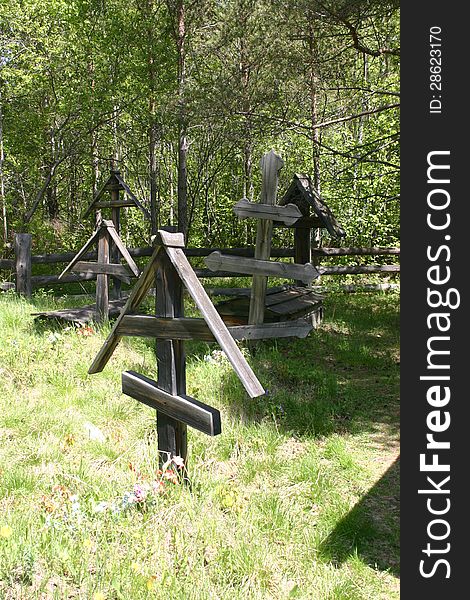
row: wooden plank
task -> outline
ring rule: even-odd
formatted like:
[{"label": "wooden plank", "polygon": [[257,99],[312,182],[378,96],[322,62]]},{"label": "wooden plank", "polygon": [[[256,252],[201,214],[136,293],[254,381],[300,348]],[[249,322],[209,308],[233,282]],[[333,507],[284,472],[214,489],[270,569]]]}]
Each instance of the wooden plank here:
[{"label": "wooden plank", "polygon": [[[262,189],[260,202],[263,204],[274,205],[277,197],[278,177],[278,173],[284,164],[284,160],[272,150],[264,155],[261,161],[262,175]],[[263,322],[264,318],[264,307],[267,283],[267,278],[262,275],[255,275],[253,278],[249,314],[249,324],[259,324]],[[255,254],[255,258],[261,260],[268,260],[270,257],[273,222],[273,220],[258,220]]]},{"label": "wooden plank", "polygon": [[144,376],[133,371],[122,372],[122,389],[123,393],[136,399],[164,414],[188,425],[212,437],[221,433],[221,423],[220,412],[216,409],[185,395],[176,395],[170,394],[159,388],[156,382]]},{"label": "wooden plank", "polygon": [[[207,256],[214,251],[219,251],[224,254],[229,254],[252,257],[254,256],[254,248],[247,247],[243,248],[223,248],[216,247],[212,248],[185,248],[185,254],[189,257],[203,257]],[[44,264],[67,263],[76,257],[76,252],[65,252],[63,253],[53,253],[32,255],[32,264]],[[150,257],[155,249],[151,246],[139,248],[129,248],[127,249],[131,257]],[[271,248],[271,257],[294,257],[294,248]],[[14,259],[0,259],[0,269],[10,269],[15,267]],[[84,254],[81,258],[87,260],[96,260],[97,253],[94,251]]]},{"label": "wooden plank", "polygon": [[59,276],[59,279],[62,279],[68,272],[72,270],[73,266],[81,259],[86,252],[92,245],[96,241],[97,241],[100,235],[101,227],[99,227],[92,235],[77,253],[71,261],[61,273]]},{"label": "wooden plank", "polygon": [[321,275],[329,275],[352,274],[381,273],[395,273],[400,272],[400,265],[364,265],[360,266],[338,266],[326,267],[321,266],[317,268]]},{"label": "wooden plank", "polygon": [[3,269],[7,270],[15,268],[15,261],[12,259],[0,259],[0,269]]},{"label": "wooden plank", "polygon": [[[108,320],[109,300],[109,287],[108,276],[104,274],[97,274],[96,289],[96,320],[98,323],[102,323]],[[98,263],[102,265],[109,263],[109,236],[106,228],[100,228],[100,235],[98,241]]]},{"label": "wooden plank", "polygon": [[32,276],[32,284],[34,288],[42,287],[46,287],[52,285],[62,284],[67,283],[76,283],[84,281],[91,281],[96,279],[96,274],[90,273],[86,274],[82,273],[70,273],[60,278],[56,275],[52,275]]},{"label": "wooden plank", "polygon": [[[216,342],[215,338],[204,319],[184,318],[169,318],[155,317],[151,315],[125,315],[122,320],[117,332],[121,336],[129,336],[148,337],[160,339],[198,340],[208,342]],[[227,327],[234,340],[257,339],[264,339],[276,337],[306,337],[312,328],[304,320],[297,322],[293,321],[285,323],[265,324],[254,326],[250,325],[237,327]]]},{"label": "wooden plank", "polygon": [[[112,207],[112,221],[116,235],[119,237],[120,229],[120,207]],[[113,299],[117,299],[121,297],[121,280],[117,277],[112,277],[112,284],[111,296]],[[110,250],[111,263],[118,264],[120,261],[119,250],[113,239],[111,239]],[[111,195],[113,199],[119,199],[119,191],[112,191]]]},{"label": "wooden plank", "polygon": [[31,262],[31,255],[32,235],[27,233],[16,233],[14,237],[15,258],[16,280],[16,292],[28,298],[31,297],[32,291]]},{"label": "wooden plank", "polygon": [[[48,319],[55,319],[63,321],[85,324],[94,321],[96,313],[96,304],[90,304],[79,308],[72,308],[55,311],[47,311],[31,313],[35,318]],[[125,303],[125,299],[122,298],[117,300],[111,300],[109,303],[109,317],[111,318],[118,317]]]},{"label": "wooden plank", "polygon": [[93,199],[91,203],[83,214],[82,218],[86,218],[95,207],[95,205],[105,193],[107,190],[107,186],[111,184],[118,184],[114,171],[111,171],[110,175],[106,181],[96,194]]},{"label": "wooden plank", "polygon": [[282,315],[286,316],[290,314],[295,314],[302,311],[306,311],[311,309],[312,307],[321,303],[321,301],[315,298],[303,297],[298,297],[288,301],[274,305],[269,307],[269,311],[277,315]]},{"label": "wooden plank", "polygon": [[135,263],[126,247],[123,243],[116,230],[112,221],[104,221],[104,222],[108,229],[110,235],[114,243],[121,254],[128,264],[130,268],[136,277],[139,277],[140,273],[139,269]]},{"label": "wooden plank", "polygon": [[177,317],[168,318],[166,317],[158,317],[150,315],[125,315],[122,320],[117,331],[118,335],[127,336],[149,337],[160,339],[198,340],[210,342],[214,342],[215,338],[204,319]]},{"label": "wooden plank", "polygon": [[273,227],[288,227],[293,229],[302,228],[306,228],[310,229],[317,228],[323,228],[325,223],[319,218],[314,216],[304,217],[300,218],[296,221],[290,225],[286,226],[285,224],[277,222],[273,222]]},{"label": "wooden plank", "polygon": [[136,207],[140,209],[148,220],[152,220],[150,214],[144,206],[140,202],[137,198],[132,192],[127,184],[124,180],[119,172],[115,172],[115,176],[117,180],[121,185],[125,193],[134,203]]},{"label": "wooden plank", "polygon": [[160,229],[153,237],[152,235],[152,240],[154,243],[161,244],[167,247],[171,247],[184,248],[184,237],[183,233],[179,232],[171,232]]},{"label": "wooden plank", "polygon": [[[295,256],[294,261],[298,264],[303,264],[310,263],[312,259],[311,248],[311,229],[307,228],[298,228],[294,230],[294,242]],[[296,282],[297,285],[301,285],[303,282]]]},{"label": "wooden plank", "polygon": [[185,255],[181,248],[171,247],[165,247],[166,252],[189,292],[205,319],[214,336],[224,352],[245,388],[250,397],[255,397],[265,394],[264,390],[241,352],[236,344],[194,272]]},{"label": "wooden plank", "polygon": [[332,248],[324,247],[322,248],[316,248],[312,249],[312,253],[319,256],[333,256],[356,255],[400,255],[400,247],[350,247]]},{"label": "wooden plank", "polygon": [[[205,264],[211,269],[215,271],[221,269],[231,272],[239,272],[256,275],[282,277],[290,279],[298,279],[308,284],[320,275],[316,268],[312,264],[300,265],[293,263],[285,263],[239,257],[234,257],[214,252],[205,259]],[[263,305],[263,314],[264,312],[264,303]]]},{"label": "wooden plank", "polygon": [[236,215],[240,218],[250,218],[269,219],[281,222],[287,225],[291,225],[301,218],[302,214],[298,207],[293,204],[289,204],[282,206],[258,203],[251,202],[247,199],[243,199],[234,205],[233,209]]},{"label": "wooden plank", "polygon": [[292,182],[284,196],[280,199],[279,204],[284,205],[288,203],[296,203],[306,215],[306,208],[309,206],[313,208],[315,213],[322,221],[322,227],[326,227],[329,233],[334,237],[344,237],[346,234],[325,202],[316,191],[310,179],[307,175],[295,174],[293,178]]},{"label": "wooden plank", "polygon": [[119,317],[115,322],[111,331],[87,372],[90,374],[101,372],[111,357],[114,351],[121,340],[121,336],[117,334],[117,330],[122,319],[126,314],[135,310],[139,306],[154,283],[156,271],[159,263],[159,255],[161,251],[161,247],[157,247],[139,279],[132,290],[126,303]]},{"label": "wooden plank", "polygon": [[[207,293],[210,295],[219,296],[227,296],[246,297],[250,297],[251,293],[251,288],[236,288],[218,287],[216,288],[205,288]],[[267,296],[271,294],[286,290],[288,286],[284,285],[282,286],[276,286],[269,288],[267,288],[266,293]]]},{"label": "wooden plank", "polygon": [[79,261],[72,269],[72,270],[80,273],[100,275],[98,274],[110,275],[129,285],[131,280],[130,281],[131,273],[124,265],[118,264],[103,264]]},{"label": "wooden plank", "polygon": [[[312,293],[310,288],[303,288],[305,291],[300,288],[296,287],[274,294],[272,294],[266,297],[265,306],[268,308],[277,304],[301,297],[311,297]],[[324,299],[316,294],[312,295],[317,299]]]},{"label": "wooden plank", "polygon": [[229,333],[237,340],[254,340],[278,338],[291,337],[305,338],[313,328],[312,324],[302,319],[276,323],[265,323],[258,325],[245,325],[228,327]]},{"label": "wooden plank", "polygon": [[95,202],[93,207],[96,209],[105,208],[116,208],[131,207],[135,207],[135,204],[133,202],[126,200],[104,200],[102,201]]}]

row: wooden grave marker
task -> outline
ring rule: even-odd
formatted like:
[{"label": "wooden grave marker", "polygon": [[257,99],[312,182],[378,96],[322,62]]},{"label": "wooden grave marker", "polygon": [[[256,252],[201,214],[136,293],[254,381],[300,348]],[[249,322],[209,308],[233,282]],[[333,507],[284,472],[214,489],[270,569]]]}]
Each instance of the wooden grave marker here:
[{"label": "wooden grave marker", "polygon": [[[262,188],[260,202],[256,203],[243,199],[236,203],[233,209],[239,218],[258,218],[255,258],[223,254],[217,250],[204,259],[207,266],[212,271],[220,270],[235,273],[244,273],[253,276],[250,298],[248,318],[248,327],[252,327],[251,334],[247,332],[246,339],[252,340],[263,339],[268,333],[267,327],[259,337],[255,332],[256,327],[259,332],[264,320],[267,294],[267,277],[274,276],[297,280],[308,285],[316,278],[320,276],[320,272],[308,260],[303,263],[287,263],[270,261],[272,232],[274,221],[285,226],[295,226],[304,219],[304,214],[298,206],[290,203],[276,204],[278,181],[278,172],[285,163],[272,149],[261,158],[262,178]],[[281,327],[271,328],[272,337],[288,337],[290,328],[292,336],[304,336],[304,331],[296,319],[292,319]],[[295,296],[300,293],[296,289]]]},{"label": "wooden grave marker", "polygon": [[[186,384],[184,339],[199,339],[218,342],[248,393],[252,397],[262,396],[265,392],[206,293],[185,256],[183,235],[161,230],[154,237],[156,247],[150,260],[133,289],[125,306],[115,323],[108,337],[89,368],[89,373],[96,373],[102,370],[111,357],[121,338],[128,335],[142,335],[157,338],[157,382],[131,371],[123,373],[122,382],[124,393],[157,410],[158,447],[162,464],[167,457],[180,456],[186,461],[187,453],[187,424],[210,435],[217,435],[221,431],[219,411],[186,395]],[[133,315],[156,280],[156,315]],[[203,315],[203,319],[188,319],[184,317],[183,286],[185,286]]]},{"label": "wooden grave marker", "polygon": [[[66,274],[73,271],[89,275],[96,275],[96,321],[102,322],[108,319],[109,311],[109,286],[108,277],[112,277],[120,282],[130,283],[130,276],[138,277],[140,273],[138,268],[119,236],[117,232],[113,221],[99,219],[97,229],[59,276],[59,280],[64,278]],[[97,262],[84,261],[80,260],[95,242],[98,246]],[[114,252],[113,256],[114,260],[119,260],[120,253],[127,263],[127,267],[119,263],[110,263],[110,251]]]}]

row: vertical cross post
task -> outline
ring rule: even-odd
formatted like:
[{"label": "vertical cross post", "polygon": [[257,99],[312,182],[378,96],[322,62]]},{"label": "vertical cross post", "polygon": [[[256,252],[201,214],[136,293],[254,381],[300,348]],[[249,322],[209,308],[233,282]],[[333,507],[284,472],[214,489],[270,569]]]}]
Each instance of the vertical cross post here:
[{"label": "vertical cross post", "polygon": [[[186,393],[185,353],[183,340],[158,340],[156,344],[157,367],[158,371],[157,386],[169,394],[182,396]],[[181,280],[166,253],[162,253],[160,264],[156,279],[156,317],[184,317],[183,288]],[[179,456],[183,458],[186,465],[187,451],[187,425],[157,411],[157,423],[158,445],[160,456],[160,465],[173,456]]]},{"label": "vertical cross post", "polygon": [[[98,323],[103,323],[109,318],[109,300],[108,275],[104,274],[98,274],[96,284],[96,319]],[[100,234],[98,241],[98,247],[97,260],[98,264],[109,264],[109,234],[106,228],[102,228]]]},{"label": "vertical cross post", "polygon": [[[284,164],[282,158],[272,150],[261,158],[262,179],[262,189],[260,203],[274,205],[277,197],[278,177],[278,173]],[[252,283],[248,324],[261,324],[264,320],[265,301],[267,282],[267,276],[254,275]],[[273,224],[272,220],[266,219],[258,219],[255,255],[255,259],[269,260],[270,256]]]},{"label": "vertical cross post", "polygon": [[[294,262],[298,264],[304,264],[312,262],[311,247],[311,229],[306,227],[294,227]],[[296,281],[296,286],[304,286],[308,285],[301,281]]]}]

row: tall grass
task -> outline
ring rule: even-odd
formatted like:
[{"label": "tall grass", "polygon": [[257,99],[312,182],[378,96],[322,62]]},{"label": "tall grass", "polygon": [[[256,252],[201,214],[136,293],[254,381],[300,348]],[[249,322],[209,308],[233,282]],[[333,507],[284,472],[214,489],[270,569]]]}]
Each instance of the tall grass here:
[{"label": "tall grass", "polygon": [[[188,342],[188,394],[222,410],[222,434],[212,439],[193,430],[189,431],[188,486],[158,473],[154,412],[120,393],[120,372],[131,368],[155,378],[155,361],[152,341],[130,338],[123,341],[102,374],[87,376],[87,370],[104,339],[107,327],[90,332],[72,327],[35,324],[29,313],[38,308],[56,307],[62,303],[46,297],[36,297],[31,304],[6,293],[0,299],[0,598],[81,598],[242,599],[250,598],[361,599],[398,598],[398,492],[397,488],[398,420],[398,297],[394,295],[332,295],[327,299],[324,325],[307,339],[264,342],[250,361],[269,394],[254,401],[247,398],[232,369],[214,345]],[[142,502],[127,503],[128,495],[142,485],[152,489]],[[98,428],[104,438],[90,439],[91,429]]]}]

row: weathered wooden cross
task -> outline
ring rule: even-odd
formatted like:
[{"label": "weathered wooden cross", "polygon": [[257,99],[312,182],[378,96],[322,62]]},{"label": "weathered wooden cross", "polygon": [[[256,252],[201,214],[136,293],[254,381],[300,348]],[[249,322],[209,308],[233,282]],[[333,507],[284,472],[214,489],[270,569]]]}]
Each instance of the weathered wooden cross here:
[{"label": "weathered wooden cross", "polygon": [[[96,290],[96,321],[102,322],[108,319],[109,301],[109,294],[108,277],[111,276],[130,285],[130,276],[138,277],[140,273],[138,268],[119,236],[112,221],[100,219],[98,223],[96,230],[59,276],[59,280],[67,273],[71,271],[97,275]],[[84,255],[96,242],[98,247],[97,262],[93,262],[80,260]],[[115,246],[119,255],[114,257],[115,262],[110,263],[110,251],[111,241]],[[128,267],[117,262],[120,253],[127,263]]]},{"label": "weathered wooden cross", "polygon": [[[146,217],[150,218],[148,211],[143,207],[124,180],[119,171],[111,169],[110,176],[96,194],[84,214],[83,219],[95,211],[96,229],[94,233],[60,275],[59,279],[70,271],[97,275],[96,290],[96,322],[102,322],[108,319],[109,311],[109,295],[115,299],[121,298],[121,282],[129,284],[131,276],[139,277],[139,270],[120,238],[120,210],[125,207],[134,207],[142,211]],[[96,241],[98,246],[98,259],[96,263],[79,260]],[[103,220],[101,213],[102,209],[111,209],[111,220]],[[124,257],[130,269],[119,263],[120,254]],[[113,283],[112,289],[109,285],[110,277]],[[106,193],[110,193],[109,199],[104,198]],[[119,197],[122,190],[124,197]]]},{"label": "weathered wooden cross", "polygon": [[[124,393],[157,410],[158,447],[162,464],[168,457],[181,456],[185,461],[187,456],[187,424],[209,435],[217,435],[222,431],[219,411],[186,395],[186,381],[184,340],[199,339],[218,342],[250,397],[261,396],[265,392],[209,298],[184,254],[184,234],[160,230],[154,240],[156,246],[151,258],[133,289],[126,304],[106,340],[89,369],[90,375],[103,370],[123,336],[141,336],[157,338],[157,382],[130,370],[122,373],[122,389]],[[156,315],[134,314],[155,282],[156,288]],[[203,319],[184,318],[183,287],[184,285],[202,314]]]},{"label": "weathered wooden cross", "polygon": [[262,186],[260,202],[256,203],[243,199],[234,206],[234,211],[239,218],[258,218],[255,254],[255,258],[247,258],[239,256],[224,255],[219,252],[214,252],[205,259],[206,265],[212,270],[223,270],[231,272],[240,272],[253,275],[249,311],[248,323],[254,325],[262,324],[264,320],[267,284],[267,276],[274,276],[300,280],[309,285],[313,280],[321,275],[311,263],[302,264],[274,262],[270,261],[273,221],[280,222],[287,226],[291,226],[304,215],[295,204],[287,204],[283,206],[276,205],[278,182],[278,173],[284,164],[280,156],[272,150],[261,158],[262,180]]}]

